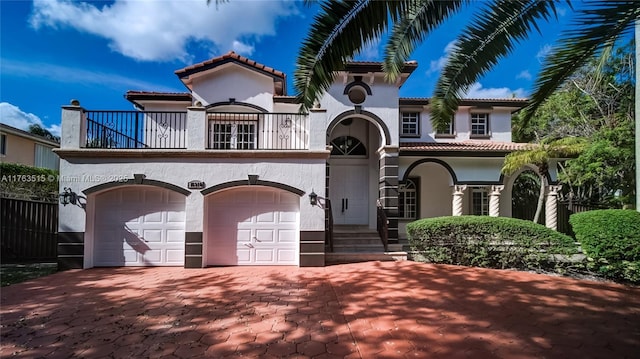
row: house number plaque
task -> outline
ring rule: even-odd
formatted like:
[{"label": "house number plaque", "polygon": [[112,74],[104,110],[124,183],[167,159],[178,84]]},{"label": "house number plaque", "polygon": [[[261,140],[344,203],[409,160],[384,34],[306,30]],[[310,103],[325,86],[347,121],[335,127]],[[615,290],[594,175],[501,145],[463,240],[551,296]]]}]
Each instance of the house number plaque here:
[{"label": "house number plaque", "polygon": [[204,189],[205,187],[205,182],[197,180],[193,180],[189,182],[188,183],[188,189]]}]

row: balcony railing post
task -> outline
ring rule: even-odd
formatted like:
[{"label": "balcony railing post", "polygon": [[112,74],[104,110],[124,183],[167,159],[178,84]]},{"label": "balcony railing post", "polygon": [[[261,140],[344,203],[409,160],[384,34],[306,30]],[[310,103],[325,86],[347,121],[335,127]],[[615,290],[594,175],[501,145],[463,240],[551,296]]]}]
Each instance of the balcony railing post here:
[{"label": "balcony railing post", "polygon": [[187,140],[186,146],[188,150],[203,150],[208,147],[206,142],[208,133],[208,125],[206,109],[201,105],[199,106],[191,106],[187,108],[186,132]]},{"label": "balcony railing post", "polygon": [[61,136],[60,147],[64,149],[77,149],[86,145],[86,124],[84,123],[84,110],[80,105],[78,101],[73,100],[70,105],[62,107],[61,126]]}]

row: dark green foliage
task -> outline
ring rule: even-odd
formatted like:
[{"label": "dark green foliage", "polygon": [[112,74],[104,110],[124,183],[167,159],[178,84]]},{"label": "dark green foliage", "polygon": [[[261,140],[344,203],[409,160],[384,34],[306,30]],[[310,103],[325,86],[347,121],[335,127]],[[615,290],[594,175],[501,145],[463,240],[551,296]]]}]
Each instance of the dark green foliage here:
[{"label": "dark green foliage", "polygon": [[590,211],[575,214],[570,217],[570,221],[576,236],[586,254],[591,258],[590,267],[607,277],[615,279],[622,279],[634,282],[640,282],[640,213],[632,210],[607,209]]},{"label": "dark green foliage", "polygon": [[0,194],[7,197],[36,200],[53,201],[57,201],[58,187],[58,171],[48,169],[32,167],[18,164],[8,163],[0,163]]},{"label": "dark green foliage", "polygon": [[529,270],[534,269],[543,270],[554,269],[559,265],[558,256],[575,254],[578,250],[573,240],[569,237],[532,222],[513,218],[477,216],[462,216],[458,217],[443,217],[422,219],[408,224],[407,230],[412,251],[418,252],[420,259],[429,262],[495,268],[512,268]]}]

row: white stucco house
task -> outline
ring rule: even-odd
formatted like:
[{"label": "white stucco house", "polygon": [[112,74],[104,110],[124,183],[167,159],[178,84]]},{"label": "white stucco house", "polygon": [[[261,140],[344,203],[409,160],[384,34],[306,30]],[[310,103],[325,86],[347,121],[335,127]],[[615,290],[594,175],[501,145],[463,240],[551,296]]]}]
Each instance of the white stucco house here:
[{"label": "white stucco house", "polygon": [[327,242],[331,229],[340,228],[358,232],[376,232],[378,211],[387,215],[380,233],[389,240],[385,251],[399,250],[397,242],[405,236],[405,224],[417,218],[467,214],[511,216],[511,179],[499,174],[505,155],[524,145],[511,142],[511,114],[526,105],[525,99],[464,99],[447,131],[436,132],[429,122],[429,98],[399,98],[399,90],[417,67],[417,62],[407,62],[397,83],[385,83],[379,62],[351,62],[309,113],[300,113],[294,97],[287,96],[285,74],[232,52],[174,72],[189,91],[182,93],[128,91],[126,97],[137,109],[132,111],[93,111],[82,108],[77,101],[63,107],[60,155],[60,189],[67,188],[69,204],[60,204],[59,241],[59,261],[62,268],[164,265],[195,267],[227,265],[273,265],[322,266],[331,248]]}]

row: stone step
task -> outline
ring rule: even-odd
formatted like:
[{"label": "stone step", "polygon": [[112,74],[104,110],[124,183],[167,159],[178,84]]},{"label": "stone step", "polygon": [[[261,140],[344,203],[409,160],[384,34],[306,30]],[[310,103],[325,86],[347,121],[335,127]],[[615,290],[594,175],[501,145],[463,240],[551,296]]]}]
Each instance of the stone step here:
[{"label": "stone step", "polygon": [[384,248],[382,244],[361,245],[345,244],[334,244],[334,252],[346,253],[349,252],[384,252]]},{"label": "stone step", "polygon": [[336,237],[338,238],[334,238],[334,244],[351,244],[358,245],[377,244],[382,245],[382,240],[378,237],[358,237],[354,238],[348,237]]},{"label": "stone step", "polygon": [[339,264],[363,262],[374,261],[402,261],[407,260],[407,252],[368,252],[346,253],[334,253],[325,253],[325,263],[329,265],[332,264]]}]

